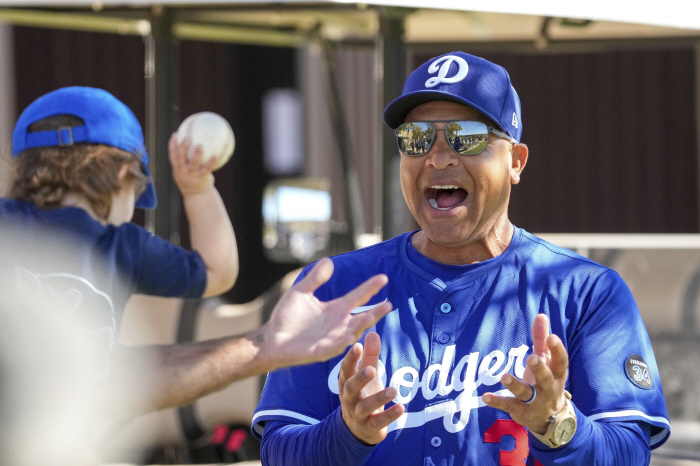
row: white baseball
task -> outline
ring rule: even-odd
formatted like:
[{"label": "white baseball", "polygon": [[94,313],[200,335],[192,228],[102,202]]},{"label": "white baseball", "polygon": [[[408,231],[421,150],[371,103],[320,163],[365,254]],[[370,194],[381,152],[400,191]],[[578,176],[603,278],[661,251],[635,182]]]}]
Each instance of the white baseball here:
[{"label": "white baseball", "polygon": [[233,153],[235,146],[235,137],[230,125],[222,116],[212,112],[200,112],[189,116],[182,122],[177,131],[178,141],[180,144],[187,138],[189,145],[187,157],[189,158],[193,155],[196,146],[201,145],[203,149],[202,154],[202,163],[206,163],[212,156],[219,160],[213,170],[221,168],[229,159]]}]

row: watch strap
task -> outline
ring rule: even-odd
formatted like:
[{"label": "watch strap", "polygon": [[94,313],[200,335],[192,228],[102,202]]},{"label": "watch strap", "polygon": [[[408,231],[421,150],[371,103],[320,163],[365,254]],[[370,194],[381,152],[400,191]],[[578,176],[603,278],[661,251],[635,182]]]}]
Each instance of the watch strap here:
[{"label": "watch strap", "polygon": [[576,422],[576,416],[574,408],[571,402],[571,394],[566,390],[564,391],[565,399],[565,406],[561,411],[551,418],[547,430],[544,434],[540,434],[530,431],[530,433],[539,441],[552,448],[556,448],[566,444],[569,441],[562,443],[556,443],[554,439],[556,429],[563,420],[569,418],[573,418],[575,424]]}]

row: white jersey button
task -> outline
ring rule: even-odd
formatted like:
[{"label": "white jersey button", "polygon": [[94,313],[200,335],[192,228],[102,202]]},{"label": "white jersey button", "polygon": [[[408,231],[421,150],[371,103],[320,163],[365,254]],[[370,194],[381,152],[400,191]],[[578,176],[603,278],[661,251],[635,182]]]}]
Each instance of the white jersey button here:
[{"label": "white jersey button", "polygon": [[437,436],[436,436],[431,439],[431,445],[436,448],[440,446],[441,444],[441,438]]},{"label": "white jersey button", "polygon": [[450,312],[451,310],[451,305],[448,303],[442,303],[441,307],[440,308],[441,312],[445,313],[445,314]]}]

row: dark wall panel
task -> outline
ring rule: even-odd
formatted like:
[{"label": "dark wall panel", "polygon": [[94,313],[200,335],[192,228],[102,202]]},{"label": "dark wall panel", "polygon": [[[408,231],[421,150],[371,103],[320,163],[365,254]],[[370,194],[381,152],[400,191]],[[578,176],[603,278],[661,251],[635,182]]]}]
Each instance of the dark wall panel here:
[{"label": "dark wall panel", "polygon": [[141,37],[24,27],[14,27],[17,98],[17,107],[18,113],[36,98],[59,87],[78,85],[104,88],[128,105],[143,124],[145,115],[144,45]]},{"label": "dark wall panel", "polygon": [[[698,232],[698,180],[695,118],[694,54],[693,50],[640,50],[635,51],[562,54],[537,54],[519,55],[492,53],[482,55],[506,68],[521,99],[523,110],[523,141],[530,147],[530,158],[520,184],[513,189],[510,213],[513,222],[531,231],[546,232]],[[416,57],[415,64],[423,63],[430,56]]]}]

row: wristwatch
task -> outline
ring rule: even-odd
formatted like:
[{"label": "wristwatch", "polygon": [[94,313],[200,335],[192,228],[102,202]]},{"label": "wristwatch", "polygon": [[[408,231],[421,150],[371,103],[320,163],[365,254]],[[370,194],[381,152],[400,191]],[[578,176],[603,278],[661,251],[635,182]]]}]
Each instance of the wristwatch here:
[{"label": "wristwatch", "polygon": [[565,399],[565,407],[557,414],[550,417],[547,430],[544,434],[540,434],[530,431],[530,432],[536,439],[552,448],[556,448],[566,444],[571,441],[576,431],[577,425],[577,420],[574,408],[571,402],[571,395],[568,391],[564,391]]}]

